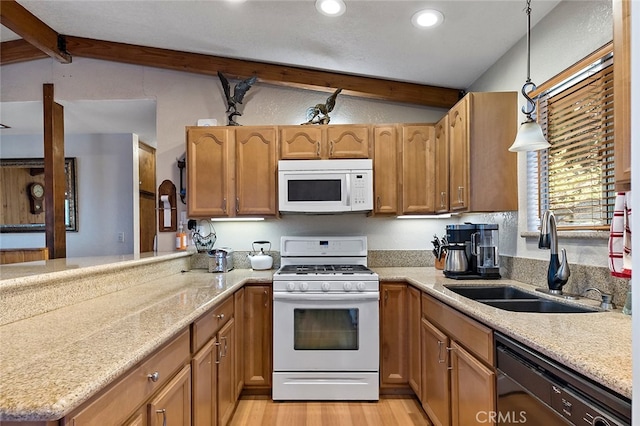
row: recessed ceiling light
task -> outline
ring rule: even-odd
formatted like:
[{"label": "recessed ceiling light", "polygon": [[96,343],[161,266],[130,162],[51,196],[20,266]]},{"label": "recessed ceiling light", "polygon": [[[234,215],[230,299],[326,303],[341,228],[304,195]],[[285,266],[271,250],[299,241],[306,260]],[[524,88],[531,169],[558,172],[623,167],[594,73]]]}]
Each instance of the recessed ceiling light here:
[{"label": "recessed ceiling light", "polygon": [[316,0],[316,9],[321,13],[327,16],[339,16],[343,14],[346,10],[346,6],[343,0]]},{"label": "recessed ceiling light", "polygon": [[413,15],[411,20],[413,25],[418,28],[431,28],[435,27],[439,25],[443,22],[444,18],[443,14],[436,10],[430,9],[422,10],[417,12]]}]

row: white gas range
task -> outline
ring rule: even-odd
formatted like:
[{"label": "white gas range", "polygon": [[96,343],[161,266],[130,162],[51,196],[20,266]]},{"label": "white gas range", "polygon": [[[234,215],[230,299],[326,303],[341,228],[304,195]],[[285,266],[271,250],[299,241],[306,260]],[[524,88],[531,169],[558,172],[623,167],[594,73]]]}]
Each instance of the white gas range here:
[{"label": "white gas range", "polygon": [[379,280],[377,274],[367,268],[367,241],[365,236],[345,237],[281,237],[281,268],[273,275],[274,345],[273,400],[379,400]]}]

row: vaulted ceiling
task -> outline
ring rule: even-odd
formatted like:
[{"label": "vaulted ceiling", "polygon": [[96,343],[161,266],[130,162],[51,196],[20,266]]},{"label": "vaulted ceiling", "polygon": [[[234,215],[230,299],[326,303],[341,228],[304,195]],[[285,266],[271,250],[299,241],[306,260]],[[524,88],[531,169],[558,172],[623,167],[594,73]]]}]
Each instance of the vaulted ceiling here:
[{"label": "vaulted ceiling", "polygon": [[[253,75],[267,83],[332,91],[336,87],[343,87],[345,94],[446,108],[456,102],[459,91],[467,88],[526,33],[525,0],[387,0],[345,0],[347,10],[342,16],[330,17],[317,13],[313,0],[192,1],[188,0],[161,1],[157,0],[135,1],[66,0],[30,1],[3,0],[1,4],[0,63],[5,64],[50,56],[61,62],[70,62],[75,57],[87,57],[215,75],[219,70],[235,78]],[[411,25],[411,15],[423,8],[437,9],[444,14],[444,22],[435,29],[418,29]],[[554,9],[560,0],[533,0],[532,25]]]}]

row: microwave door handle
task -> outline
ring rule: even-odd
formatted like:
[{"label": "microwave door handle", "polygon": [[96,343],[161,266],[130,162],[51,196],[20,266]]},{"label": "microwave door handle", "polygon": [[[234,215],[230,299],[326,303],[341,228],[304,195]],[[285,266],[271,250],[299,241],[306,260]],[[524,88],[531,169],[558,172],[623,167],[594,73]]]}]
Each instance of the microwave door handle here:
[{"label": "microwave door handle", "polygon": [[351,174],[347,173],[345,177],[346,191],[346,206],[350,207],[351,205]]}]

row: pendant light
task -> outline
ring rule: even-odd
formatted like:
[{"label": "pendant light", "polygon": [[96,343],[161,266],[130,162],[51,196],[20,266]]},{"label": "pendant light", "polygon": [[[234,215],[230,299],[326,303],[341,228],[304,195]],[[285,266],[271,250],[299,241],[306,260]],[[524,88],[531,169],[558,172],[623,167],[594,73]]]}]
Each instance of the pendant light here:
[{"label": "pendant light", "polygon": [[522,94],[526,100],[526,105],[522,107],[522,111],[526,116],[526,120],[521,125],[519,129],[514,142],[508,150],[513,152],[542,150],[550,147],[550,145],[544,136],[541,127],[531,116],[535,111],[535,103],[528,94],[537,88],[530,78],[530,55],[531,9],[530,4],[532,0],[527,0],[526,12],[527,18],[527,79],[521,90]]}]

